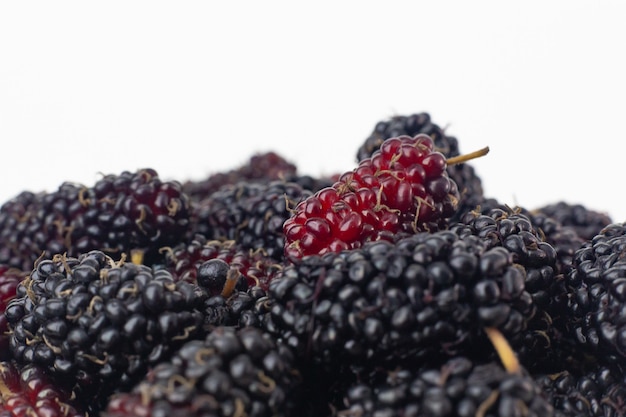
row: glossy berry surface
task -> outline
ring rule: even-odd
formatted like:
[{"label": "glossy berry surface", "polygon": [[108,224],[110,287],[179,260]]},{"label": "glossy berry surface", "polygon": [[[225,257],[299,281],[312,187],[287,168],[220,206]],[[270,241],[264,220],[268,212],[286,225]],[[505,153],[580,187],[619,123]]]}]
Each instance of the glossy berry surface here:
[{"label": "glossy berry surface", "polygon": [[87,186],[70,182],[63,183],[55,191],[38,193],[24,192],[0,207],[0,262],[25,270],[32,269],[36,260],[43,254],[48,257],[64,253],[70,256],[77,256],[90,250],[100,250],[118,259],[124,254],[129,257],[133,251],[141,252],[146,263],[155,259],[161,246],[177,243],[185,237],[190,228],[190,220],[188,196],[183,191],[179,182],[162,180],[154,169],[147,168],[106,175],[91,186]]},{"label": "glossy berry surface", "polygon": [[4,265],[0,265],[0,360],[6,360],[10,358],[9,345],[9,332],[10,332],[5,314],[6,307],[11,300],[16,296],[18,283],[19,284],[29,273]]},{"label": "glossy berry surface", "polygon": [[77,403],[77,399],[72,397],[72,393],[62,387],[41,368],[35,365],[28,365],[21,367],[12,361],[0,362],[0,417],[87,417],[88,415]]},{"label": "glossy berry surface", "polygon": [[429,364],[418,368],[399,366],[392,369],[379,369],[367,378],[352,385],[345,394],[344,409],[340,414],[372,417],[381,416],[418,416],[441,417],[512,416],[545,417],[558,416],[548,398],[541,390],[540,386],[526,372],[512,373],[507,372],[498,361],[478,361],[459,356],[437,365]]},{"label": "glossy berry surface", "polygon": [[146,168],[133,172],[125,171],[120,174],[112,174],[104,176],[85,192],[80,199],[85,211],[82,215],[72,219],[69,225],[71,245],[67,254],[74,256],[93,250],[101,250],[118,259],[122,253],[129,255],[135,250],[143,252],[146,264],[157,257],[157,251],[163,246],[168,245],[183,239],[190,229],[190,218],[188,196],[183,192],[180,182],[162,180],[154,169]]},{"label": "glossy berry surface", "polygon": [[113,390],[132,384],[146,372],[148,366],[166,358],[176,347],[200,332],[203,320],[200,309],[206,296],[199,288],[185,281],[176,282],[166,270],[154,271],[147,266],[128,263],[115,263],[101,251],[91,251],[75,259],[59,255],[51,260],[41,260],[25,280],[18,285],[16,297],[8,304],[5,314],[11,330],[10,341],[11,353],[18,363],[39,365],[47,372],[64,381],[86,398],[100,399],[107,394],[106,390]]},{"label": "glossy berry surface", "polygon": [[[359,148],[357,154],[357,161],[369,158],[377,151],[385,140],[400,136],[414,136],[420,134],[426,134],[432,138],[436,151],[441,152],[446,158],[455,157],[461,155],[459,140],[447,132],[445,128],[441,127],[433,121],[429,113],[421,112],[408,115],[395,115],[387,119],[379,121]],[[448,176],[457,184],[460,196],[457,212],[452,218],[458,220],[462,214],[476,208],[484,197],[482,180],[471,163],[453,164],[447,167]]]},{"label": "glossy berry surface", "polygon": [[265,417],[287,415],[286,411],[297,403],[297,395],[300,383],[298,373],[294,367],[294,356],[286,346],[278,344],[260,330],[253,328],[237,330],[225,327],[216,329],[203,340],[189,342],[183,346],[171,360],[155,367],[131,393],[114,396],[108,405],[105,415],[109,417],[140,416],[200,417],[205,416],[228,417],[248,416]]},{"label": "glossy berry surface", "polygon": [[296,165],[289,161],[283,156],[276,152],[272,151],[255,153],[246,162],[235,168],[222,172],[215,172],[200,180],[190,181],[183,182],[183,190],[195,202],[200,201],[210,196],[224,186],[241,182],[250,183],[265,183],[271,181],[284,179],[287,177],[294,177],[298,174]]},{"label": "glossy berry surface", "polygon": [[514,261],[504,248],[496,247],[489,249],[475,236],[461,237],[450,231],[417,233],[393,243],[384,241],[366,243],[363,247],[345,252],[306,257],[287,267],[271,282],[268,295],[270,311],[266,318],[266,326],[308,359],[323,363],[339,363],[366,360],[381,363],[392,358],[423,357],[434,355],[453,355],[471,346],[479,351],[486,341],[481,327],[497,327],[515,343],[519,341],[535,311],[535,306],[525,286],[525,272]]},{"label": "glossy berry surface", "polygon": [[243,278],[245,287],[257,286],[266,289],[273,278],[282,267],[275,259],[267,256],[260,250],[245,249],[232,240],[220,241],[216,240],[208,240],[202,235],[197,235],[188,242],[183,242],[173,247],[163,251],[164,255],[164,266],[172,273],[176,280],[183,280],[203,286],[211,296],[222,292],[225,281],[223,275],[219,280],[213,269],[202,266],[208,261],[215,260],[223,261],[229,269],[236,270]]},{"label": "glossy berry surface", "polygon": [[568,314],[570,318],[565,324],[567,330],[580,344],[593,353],[615,358],[621,362],[626,358],[626,309],[624,308],[626,300],[626,260],[623,255],[626,245],[626,223],[615,223],[606,227],[592,239],[584,244],[575,254],[572,269],[567,276],[567,284],[569,289],[568,306]]},{"label": "glossy berry surface", "polygon": [[283,223],[290,215],[289,209],[313,194],[298,183],[275,180],[266,183],[253,183],[243,182],[225,185],[208,197],[193,206],[193,232],[204,236],[209,240],[227,240],[236,241],[241,248],[254,251],[258,251],[277,261],[282,260],[285,240],[283,234]]},{"label": "glossy berry surface", "polygon": [[415,137],[403,136],[386,140],[372,157],[360,162],[357,168],[340,176],[339,180],[331,187],[323,189],[297,205],[291,217],[285,221],[283,228],[285,236],[285,253],[287,257],[298,257],[357,248],[367,241],[391,240],[395,234],[438,229],[444,221],[454,213],[459,196],[455,183],[448,178],[446,171],[446,159],[442,154],[433,150],[434,146],[431,138],[425,135],[419,135]]},{"label": "glossy berry surface", "polygon": [[550,217],[561,223],[564,227],[572,228],[583,240],[590,240],[596,235],[605,227],[613,223],[613,219],[606,213],[592,209],[580,203],[572,203],[564,201],[560,201],[555,203],[545,205],[535,210],[537,212]]},{"label": "glossy berry surface", "polygon": [[616,369],[602,365],[598,365],[593,370],[581,371],[575,368],[552,374],[539,375],[535,378],[540,387],[546,394],[556,410],[563,413],[563,417],[587,416],[591,417],[608,416],[619,416],[626,415],[626,382],[623,372]]}]

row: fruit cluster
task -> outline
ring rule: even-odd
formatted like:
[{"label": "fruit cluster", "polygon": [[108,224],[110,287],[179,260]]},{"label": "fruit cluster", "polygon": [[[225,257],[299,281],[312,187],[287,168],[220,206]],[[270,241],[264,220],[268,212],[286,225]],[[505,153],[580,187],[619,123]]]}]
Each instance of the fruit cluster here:
[{"label": "fruit cluster", "polygon": [[168,416],[227,417],[386,417],[625,416],[626,404],[626,223],[617,223],[604,213],[562,199],[539,208],[513,206],[486,195],[474,166],[489,148],[461,154],[458,140],[433,123],[427,112],[381,120],[357,149],[354,170],[318,177],[301,175],[295,165],[275,152],[254,154],[244,165],[198,180],[164,180],[151,168],[106,175],[92,186],[66,182],[56,190],[37,193],[26,190],[0,206],[0,417],[164,417]]}]

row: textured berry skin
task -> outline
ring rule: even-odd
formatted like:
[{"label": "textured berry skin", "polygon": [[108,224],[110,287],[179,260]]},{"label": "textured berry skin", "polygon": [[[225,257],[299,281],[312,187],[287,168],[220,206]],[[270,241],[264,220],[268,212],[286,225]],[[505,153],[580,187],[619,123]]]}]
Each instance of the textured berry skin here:
[{"label": "textured berry skin", "polygon": [[26,280],[18,286],[16,296],[8,305],[5,313],[11,329],[10,349],[17,362],[23,364],[31,363],[42,367],[56,377],[67,382],[85,397],[107,395],[106,389],[119,389],[130,386],[145,374],[147,367],[167,358],[176,347],[200,333],[203,319],[200,309],[206,296],[198,287],[186,282],[176,282],[166,270],[154,271],[149,267],[126,263],[115,263],[101,251],[93,251],[76,258],[69,258],[59,255],[50,260],[41,260]]},{"label": "textured berry skin", "polygon": [[252,327],[263,328],[263,316],[269,312],[269,305],[266,291],[257,286],[253,286],[246,289],[235,290],[229,296],[224,296],[220,294],[209,297],[204,304],[204,308],[205,328],[209,331],[215,327],[226,326],[237,328]]},{"label": "textured berry skin", "polygon": [[543,206],[534,211],[553,218],[564,226],[574,229],[577,234],[584,240],[590,240],[596,235],[605,227],[613,223],[613,221],[609,215],[605,213],[591,209],[581,204],[570,203],[563,201]]},{"label": "textured berry skin", "polygon": [[27,365],[23,367],[17,366],[12,361],[0,362],[0,417],[37,417],[41,416],[52,417],[88,417],[82,408],[76,404],[76,398],[71,398],[71,392],[61,387],[59,383],[47,375],[41,368],[34,365]]},{"label": "textured berry skin", "polygon": [[419,135],[415,137],[403,136],[386,140],[372,157],[361,161],[355,170],[343,174],[333,186],[321,190],[297,205],[291,217],[285,221],[283,228],[285,236],[285,255],[289,258],[300,258],[304,256],[357,248],[367,241],[392,240],[395,235],[402,233],[410,234],[426,230],[434,231],[442,227],[446,219],[454,214],[459,197],[456,184],[448,178],[446,171],[446,159],[442,154],[433,150],[434,146],[431,138],[425,135]]},{"label": "textured berry skin", "polygon": [[548,396],[549,400],[557,411],[561,412],[564,417],[575,417],[584,416],[597,417],[626,415],[626,379],[623,372],[606,366],[599,366],[594,369],[580,374],[576,368],[552,374],[534,376],[540,387]]},{"label": "textured berry skin", "polygon": [[583,346],[595,354],[622,362],[626,356],[626,310],[624,306],[626,302],[626,261],[623,255],[626,244],[626,223],[616,223],[605,227],[601,232],[581,247],[575,254],[574,267],[567,276],[567,285],[569,290],[568,309],[569,319],[565,324],[570,334]]},{"label": "textured berry skin", "polygon": [[234,240],[242,249],[258,250],[278,261],[282,260],[284,248],[283,224],[290,215],[290,207],[294,206],[299,202],[312,195],[311,191],[305,189],[297,183],[280,181],[276,180],[265,183],[253,183],[241,182],[224,186],[210,196],[194,206],[194,232],[203,235],[209,240]]},{"label": "textured berry skin", "polygon": [[17,288],[18,284],[29,274],[25,272],[5,265],[0,265],[0,361],[5,361],[11,357],[9,349],[9,329],[7,320],[5,314],[4,315],[8,303],[16,296]]},{"label": "textured berry skin", "polygon": [[[423,112],[409,115],[397,115],[385,120],[379,121],[365,141],[359,148],[357,154],[357,161],[369,158],[382,144],[387,139],[403,135],[414,136],[420,134],[425,134],[431,137],[436,150],[448,158],[461,155],[457,138],[449,135],[438,125],[434,123],[428,113]],[[457,213],[452,216],[452,220],[457,221],[462,214],[477,207],[484,197],[482,182],[471,163],[463,163],[446,167],[449,176],[457,185],[460,195]]]},{"label": "textured berry skin", "polygon": [[0,209],[0,262],[28,272],[33,268],[34,262],[44,253],[49,256],[67,251],[68,247],[71,218],[76,217],[85,211],[86,207],[80,202],[84,187],[71,183],[62,183],[55,192],[37,194],[25,191],[3,205]]},{"label": "textured berry skin", "polygon": [[[476,209],[462,215],[460,222],[473,222],[477,216],[486,215],[497,221],[506,219],[509,215],[514,215],[513,219],[517,218],[525,223],[531,224],[523,227],[517,227],[518,230],[527,230],[535,237],[528,239],[525,245],[530,248],[543,241],[552,246],[556,252],[556,264],[553,271],[557,275],[566,275],[571,268],[575,251],[580,248],[586,239],[579,235],[577,229],[571,225],[567,225],[540,209],[531,210],[521,206],[510,207],[493,198],[485,198]],[[483,222],[476,222],[479,226]]]},{"label": "textured berry skin", "polygon": [[482,210],[476,210],[465,214],[459,224],[450,226],[450,229],[462,236],[471,235],[479,237],[490,248],[500,247],[506,249],[511,255],[514,262],[524,267],[526,274],[526,286],[538,305],[545,306],[551,302],[552,287],[555,282],[555,274],[557,253],[553,246],[548,243],[529,218],[519,210],[499,207],[495,207]]},{"label": "textured berry skin", "polygon": [[225,185],[234,184],[241,182],[252,183],[264,183],[276,180],[281,180],[287,177],[295,177],[297,174],[297,169],[295,165],[287,160],[277,152],[271,151],[252,155],[247,162],[236,168],[225,172],[218,172],[210,175],[206,178],[198,181],[188,181],[183,184],[183,189],[190,197],[195,202],[205,199]]},{"label": "textured berry skin", "polygon": [[[551,245],[540,226],[552,232],[552,242],[559,238],[560,226],[547,217],[536,224],[526,213],[526,209],[511,208],[491,200],[480,209],[469,212],[464,215],[461,223],[451,225],[449,229],[463,236],[471,235],[479,237],[488,248],[504,248],[516,263],[525,269],[525,288],[532,297],[536,310],[526,329],[520,336],[524,341],[516,345],[516,352],[523,365],[532,372],[538,370],[545,372],[549,369],[558,371],[567,363],[578,363],[581,359],[574,354],[576,350],[560,325],[570,319],[567,310],[568,292],[561,269],[565,267],[568,257],[558,258],[572,249],[567,242],[559,246],[560,251]],[[571,243],[576,244],[577,240]]]},{"label": "textured berry skin", "polygon": [[478,361],[459,355],[439,365],[430,364],[417,368],[401,366],[393,369],[380,369],[364,381],[356,383],[347,390],[344,402],[346,408],[338,415],[371,417],[384,416],[418,416],[441,417],[453,416],[464,417],[487,416],[500,417],[511,416],[548,417],[558,415],[536,382],[526,373],[507,373],[497,361],[486,362]]},{"label": "textured berry skin", "polygon": [[149,416],[156,417],[178,417],[213,416],[220,417],[253,416],[258,417],[285,416],[291,402],[292,407],[298,400],[297,394],[301,380],[294,365],[294,356],[286,346],[279,344],[258,329],[252,328],[237,330],[226,327],[220,327],[211,332],[205,339],[186,343],[170,361],[157,365],[131,393],[117,395],[112,398],[104,414],[105,417]]},{"label": "textured berry skin", "polygon": [[134,249],[144,252],[144,262],[148,263],[157,258],[160,247],[177,243],[190,232],[189,198],[183,193],[180,183],[173,181],[162,181],[154,169],[147,168],[133,172],[125,171],[120,174],[106,175],[90,187],[68,182],[61,184],[56,191],[37,194],[25,192],[0,207],[0,262],[28,271],[33,268],[34,263],[42,254],[47,257],[66,252],[71,257],[91,250],[101,250],[118,259],[124,254],[129,255]]},{"label": "textured berry skin", "polygon": [[563,276],[567,275],[572,268],[573,260],[575,252],[583,245],[585,239],[578,234],[575,228],[564,225],[557,220],[540,211],[527,212],[527,214],[533,225],[543,236],[546,242],[553,246],[556,251],[556,259],[557,261],[555,273]]},{"label": "textured berry skin", "polygon": [[37,246],[35,240],[35,234],[37,228],[33,229],[31,220],[37,210],[36,207],[42,196],[29,191],[23,191],[12,199],[2,204],[0,208],[0,263],[18,268],[27,271],[31,269],[34,261],[41,253],[34,255],[37,250]]},{"label": "textured berry skin", "polygon": [[190,242],[182,242],[174,247],[164,251],[164,266],[173,274],[176,279],[198,284],[204,287],[210,295],[220,294],[223,288],[224,281],[216,282],[212,285],[205,285],[198,281],[198,273],[204,263],[211,260],[218,259],[224,261],[229,268],[237,270],[245,279],[242,289],[249,287],[258,286],[265,290],[273,278],[282,266],[271,258],[265,255],[263,251],[257,250],[244,249],[231,240],[227,241],[208,240],[202,235],[196,235]]},{"label": "textured berry skin", "polygon": [[181,184],[176,181],[162,181],[154,169],[147,168],[133,172],[125,171],[118,175],[106,175],[94,184],[82,197],[83,203],[87,209],[83,215],[71,219],[70,227],[71,233],[71,243],[68,253],[72,257],[91,250],[100,250],[118,258],[122,252],[128,254],[133,250],[140,250],[144,252],[144,262],[149,263],[158,257],[157,251],[163,246],[174,244],[186,237],[190,230],[190,218],[188,197],[182,190]]},{"label": "textured berry skin", "polygon": [[283,180],[287,182],[299,184],[303,189],[308,190],[314,193],[324,188],[332,186],[339,178],[340,174],[327,175],[315,177],[308,175],[301,175],[294,174],[288,175]]},{"label": "textured berry skin", "polygon": [[336,364],[345,362],[366,360],[374,363],[401,357],[427,357],[431,355],[453,355],[470,347],[477,352],[487,343],[482,326],[499,328],[515,344],[536,310],[530,295],[525,288],[525,270],[513,263],[511,255],[501,247],[487,249],[477,236],[460,237],[452,231],[421,232],[394,243],[384,241],[367,243],[362,248],[317,256],[308,256],[285,268],[270,284],[269,293],[270,313],[265,317],[264,326],[296,349],[307,360]]},{"label": "textured berry skin", "polygon": [[455,156],[459,155],[459,148],[457,139],[451,136],[445,134],[444,130],[436,124],[432,122],[430,114],[424,112],[407,115],[397,115],[385,120],[379,121],[375,126],[371,133],[361,145],[357,152],[357,160],[360,161],[369,157],[378,150],[384,141],[390,138],[400,136],[415,136],[419,134],[425,134],[431,137],[435,145],[440,152],[447,156]]}]

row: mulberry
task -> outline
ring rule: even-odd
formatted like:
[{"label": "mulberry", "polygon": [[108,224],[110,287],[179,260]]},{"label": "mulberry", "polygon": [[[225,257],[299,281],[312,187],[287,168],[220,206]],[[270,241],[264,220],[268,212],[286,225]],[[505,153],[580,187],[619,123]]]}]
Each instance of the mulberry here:
[{"label": "mulberry", "polygon": [[[449,179],[445,169],[449,161],[440,153],[433,150],[434,146],[431,138],[425,135],[419,135],[414,137],[402,136],[386,140],[371,158],[364,159],[354,171],[344,173],[333,187],[323,189],[298,204],[292,216],[285,221],[283,228],[285,236],[285,253],[288,258],[299,258],[303,256],[358,248],[366,241],[390,240],[399,233],[410,234],[426,230],[433,231],[443,227],[446,220],[455,213],[459,197],[455,182]],[[471,156],[483,155],[488,149]]]},{"label": "mulberry", "polygon": [[32,364],[21,367],[10,361],[0,362],[0,417],[23,417],[38,416],[61,417],[88,417],[88,408],[83,404],[79,404],[79,399],[73,397],[72,392],[45,373],[42,368]]},{"label": "mulberry", "polygon": [[149,263],[157,259],[159,247],[177,243],[188,235],[190,228],[188,197],[182,192],[181,185],[175,181],[162,181],[154,169],[142,169],[133,173],[126,171],[118,175],[106,175],[91,187],[65,182],[56,191],[37,194],[25,192],[0,207],[0,262],[28,271],[32,269],[36,260],[41,256],[51,257],[56,254],[65,253],[74,257],[91,250],[100,250],[119,259],[124,254],[128,255],[136,250],[143,254],[142,262]]},{"label": "mulberry", "polygon": [[72,382],[72,387],[86,398],[102,398],[108,394],[107,389],[120,389],[129,387],[145,374],[148,367],[163,360],[185,341],[198,335],[202,328],[203,315],[200,310],[207,295],[197,287],[184,281],[176,282],[166,270],[154,271],[150,267],[127,263],[114,262],[101,251],[92,251],[75,259],[59,255],[50,260],[41,260],[26,280],[19,284],[16,297],[8,304],[5,314],[11,330],[10,347],[13,355],[19,364],[36,364],[60,379]]},{"label": "mulberry", "polygon": [[467,417],[483,416],[504,417],[509,416],[546,417],[558,415],[538,384],[525,372],[507,372],[498,361],[479,361],[463,356],[450,359],[440,365],[429,364],[416,369],[401,366],[394,369],[380,369],[370,379],[353,385],[347,392],[345,399],[345,409],[338,413],[343,416],[384,417],[398,416]]},{"label": "mulberry", "polygon": [[623,372],[604,366],[599,366],[592,370],[581,374],[575,369],[562,371],[557,373],[536,376],[535,378],[540,387],[546,394],[556,410],[563,413],[564,417],[588,416],[592,417],[619,416],[626,415],[626,381]]},{"label": "mulberry", "polygon": [[[457,138],[446,134],[444,129],[432,122],[429,113],[422,112],[409,115],[397,115],[387,120],[378,122],[369,136],[359,148],[357,154],[358,161],[368,158],[380,147],[385,140],[402,135],[414,136],[420,134],[425,134],[431,137],[436,151],[440,152],[447,158],[457,157],[461,154]],[[452,217],[453,222],[458,220],[463,213],[473,209],[480,204],[484,196],[482,181],[473,166],[467,163],[449,165],[446,170],[449,176],[457,185],[460,195],[457,211]]]},{"label": "mulberry", "polygon": [[525,330],[528,320],[534,315],[535,305],[525,287],[525,270],[513,263],[511,255],[502,247],[486,249],[477,236],[460,237],[452,231],[418,233],[394,243],[384,241],[367,243],[362,248],[319,256],[308,256],[284,268],[270,284],[268,297],[270,311],[264,326],[305,356],[323,363],[340,363],[344,360],[386,360],[391,357],[426,356],[441,354],[452,355],[467,349],[480,351],[480,345],[486,340],[481,330],[483,326],[497,327],[513,340]]},{"label": "mulberry", "polygon": [[613,223],[612,217],[605,213],[591,209],[581,204],[570,203],[563,201],[546,205],[539,208],[534,211],[553,218],[559,222],[564,226],[573,228],[580,237],[585,240],[590,240],[596,235],[605,227]]},{"label": "mulberry", "polygon": [[592,239],[584,244],[575,254],[574,267],[567,276],[569,319],[566,323],[568,333],[593,353],[621,361],[626,357],[626,311],[624,307],[626,299],[626,262],[623,255],[626,244],[626,223],[616,223],[605,227]]},{"label": "mulberry", "polygon": [[[178,280],[182,280],[202,285],[210,295],[222,294],[224,283],[224,276],[210,284],[212,278],[218,278],[211,271],[201,269],[204,263],[214,259],[218,259],[226,263],[229,269],[234,269],[245,278],[245,285],[238,288],[243,289],[249,287],[258,286],[265,290],[278,271],[282,268],[281,264],[269,257],[261,250],[242,249],[236,242],[231,240],[227,241],[208,240],[202,235],[197,235],[189,242],[182,242],[172,248],[161,248],[164,255],[164,265],[174,276]],[[202,283],[198,283],[198,272],[210,274],[205,277],[199,277]]]},{"label": "mulberry", "polygon": [[275,180],[281,180],[289,176],[293,176],[297,174],[297,167],[282,156],[276,152],[270,151],[252,155],[245,163],[234,169],[224,172],[217,172],[210,175],[206,178],[198,181],[188,181],[183,184],[183,190],[195,202],[203,200],[225,185],[230,184],[235,184],[241,182],[251,183],[256,182],[264,183]]},{"label": "mulberry", "polygon": [[278,261],[282,260],[285,242],[283,232],[283,224],[290,215],[291,207],[313,194],[298,184],[279,181],[272,181],[268,183],[247,183],[243,182],[224,186],[207,198],[194,206],[195,233],[204,235],[208,240],[233,240],[243,249],[263,251],[266,255]]},{"label": "mulberry", "polygon": [[157,365],[132,392],[115,395],[108,404],[104,416],[109,417],[144,416],[162,417],[227,416],[235,417],[244,415],[257,417],[284,416],[298,401],[298,393],[301,382],[298,370],[294,365],[294,356],[289,348],[275,341],[258,329],[252,327],[238,330],[227,327],[220,327],[211,332],[204,340],[191,341],[182,346],[170,361]]},{"label": "mulberry", "polygon": [[5,311],[8,304],[16,295],[17,291],[17,287],[21,281],[27,277],[28,273],[4,265],[0,265],[0,361],[4,361],[10,359],[9,342],[9,329],[7,320],[5,315]]}]

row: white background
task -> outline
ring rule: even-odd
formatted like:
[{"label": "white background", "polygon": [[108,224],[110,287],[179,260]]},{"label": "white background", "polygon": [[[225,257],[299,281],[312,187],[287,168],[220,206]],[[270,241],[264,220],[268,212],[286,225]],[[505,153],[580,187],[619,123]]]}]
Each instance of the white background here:
[{"label": "white background", "polygon": [[531,208],[562,200],[609,213],[615,221],[626,221],[624,165],[626,134],[626,2],[620,1],[324,1],[263,1],[213,1],[1,2],[0,11],[0,201],[4,202],[23,190],[54,191],[64,180],[92,184],[100,175],[150,166],[166,179],[201,179],[212,173],[240,166],[255,152],[274,150],[297,164],[300,172],[319,176],[353,169],[357,150],[379,119],[425,111],[459,141],[462,153],[489,145],[492,153],[473,163],[489,196]]}]

